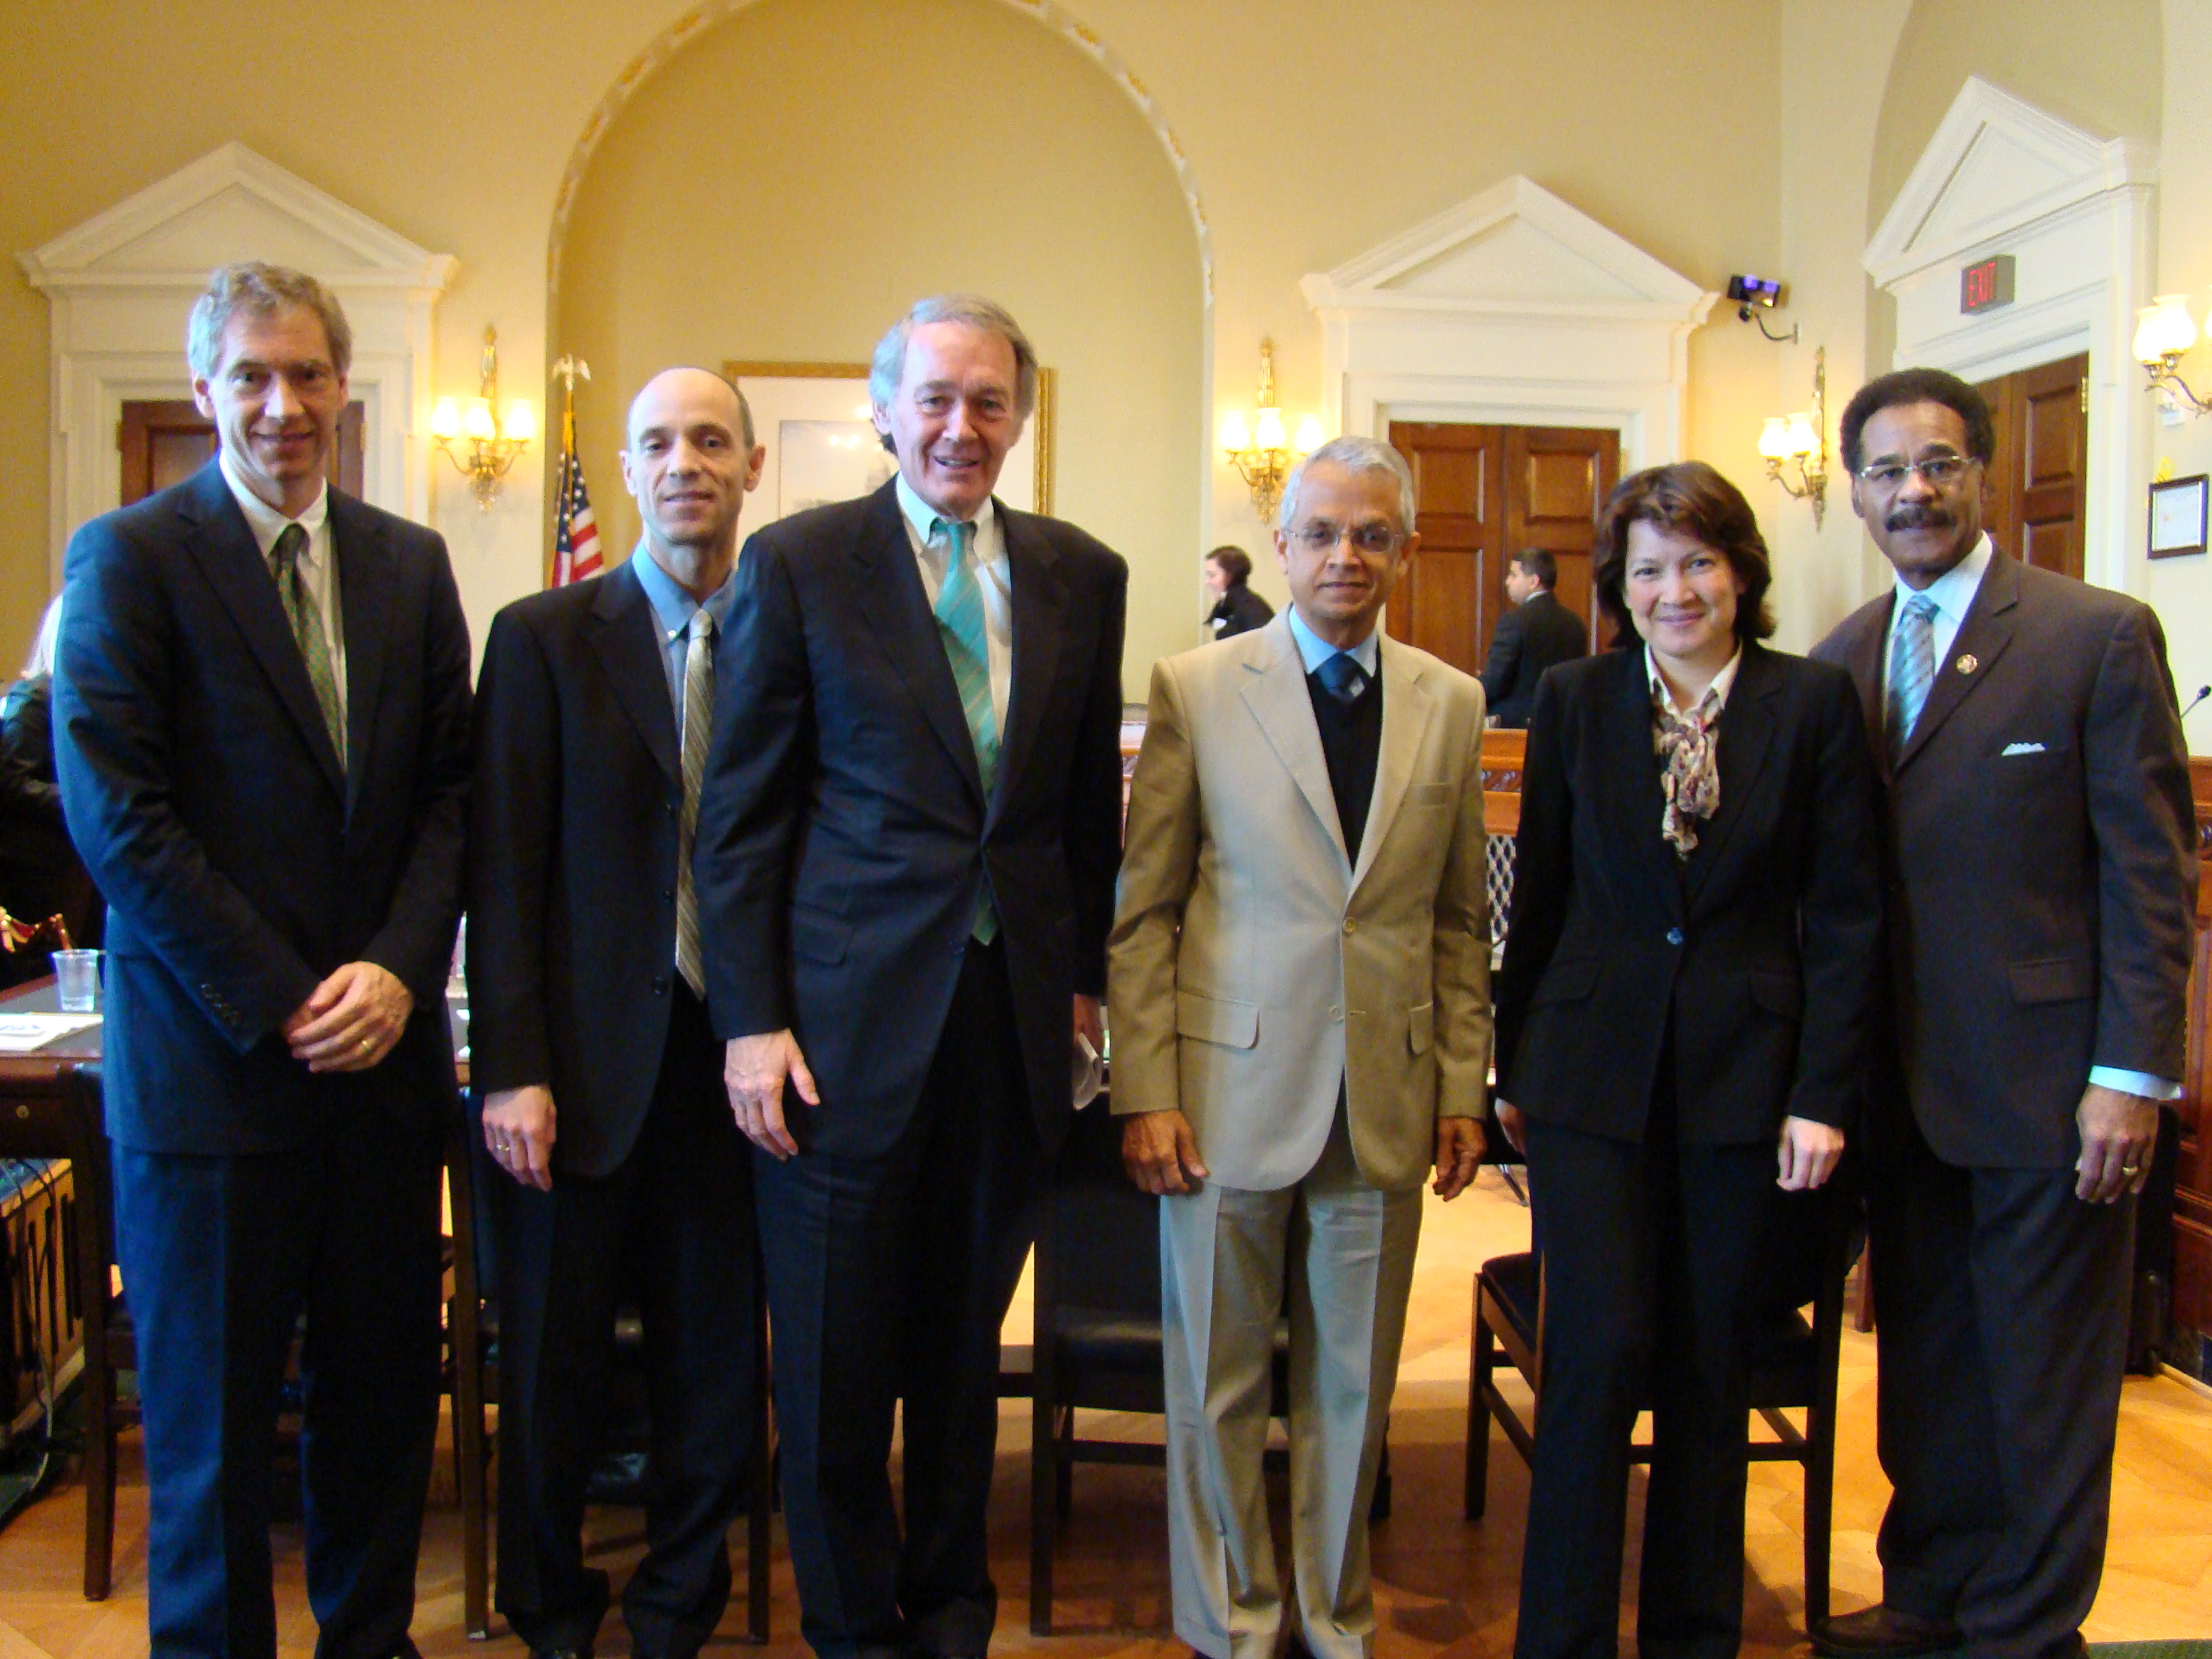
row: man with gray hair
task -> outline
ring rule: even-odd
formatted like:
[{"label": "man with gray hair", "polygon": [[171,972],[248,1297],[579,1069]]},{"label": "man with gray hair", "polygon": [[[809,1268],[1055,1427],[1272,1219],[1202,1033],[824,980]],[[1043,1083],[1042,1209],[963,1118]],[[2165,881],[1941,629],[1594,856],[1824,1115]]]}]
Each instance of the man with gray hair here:
[{"label": "man with gray hair", "polygon": [[[1103,1046],[1099,1006],[1119,846],[1121,665],[1127,569],[1121,558],[1075,526],[1005,507],[991,492],[1036,401],[1036,356],[1014,319],[990,301],[956,295],[917,304],[878,347],[870,382],[874,422],[900,470],[873,495],[788,517],[753,534],[742,554],[700,814],[696,864],[713,1024],[727,1042],[726,1084],[740,1126],[750,1139],[771,1310],[786,1516],[806,1638],[824,1656],[981,1656],[995,1619],[984,1530],[995,1442],[1000,1329],[1028,1252],[1046,1170],[1071,1121],[1071,1050]],[[885,1473],[896,1407],[903,1400],[904,1538]]]},{"label": "man with gray hair", "polygon": [[216,424],[220,453],[190,479],[83,526],[70,544],[55,696],[58,769],[70,835],[109,905],[105,1082],[117,1247],[136,1326],[151,1510],[147,1567],[152,1654],[268,1657],[277,1646],[270,1570],[273,1440],[289,1357],[304,1315],[301,1473],[307,1587],[323,1659],[410,1656],[415,1565],[438,1413],[442,1146],[458,1099],[444,994],[458,920],[469,760],[470,645],[445,546],[436,535],[328,488],[351,343],[336,299],[305,274],[256,263],[219,269],[191,313],[187,349],[195,403]]},{"label": "man with gray hair", "polygon": [[1396,452],[1372,439],[1344,436],[1313,451],[1288,480],[1274,540],[1292,605],[1261,629],[1157,664],[1146,732],[1133,782],[1109,974],[1115,1036],[1114,1100],[1130,1176],[1161,1204],[1171,1571],[1176,1632],[1208,1659],[1273,1659],[1285,1619],[1261,1478],[1277,1312],[1289,1285],[1292,1552],[1298,1632],[1314,1659],[1365,1659],[1375,1642],[1366,1529],[1406,1316],[1426,1176],[1447,1200],[1474,1178],[1491,1030],[1482,781],[1483,692],[1476,680],[1379,632],[1383,606],[1416,548],[1412,476]]}]

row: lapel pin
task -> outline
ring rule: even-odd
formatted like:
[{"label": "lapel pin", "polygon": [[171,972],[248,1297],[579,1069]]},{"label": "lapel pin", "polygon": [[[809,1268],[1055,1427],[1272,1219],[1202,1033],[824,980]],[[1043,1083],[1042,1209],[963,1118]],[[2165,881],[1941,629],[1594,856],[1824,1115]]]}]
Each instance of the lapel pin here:
[{"label": "lapel pin", "polygon": [[1971,674],[1976,672],[1979,665],[1978,658],[1970,653],[1962,654],[1956,659],[1955,665],[1957,671],[1962,674]]}]

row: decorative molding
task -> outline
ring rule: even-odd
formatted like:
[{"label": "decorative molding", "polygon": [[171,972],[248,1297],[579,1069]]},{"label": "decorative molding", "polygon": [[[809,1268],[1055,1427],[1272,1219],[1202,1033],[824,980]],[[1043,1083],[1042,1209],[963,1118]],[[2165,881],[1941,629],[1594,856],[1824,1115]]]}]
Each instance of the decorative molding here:
[{"label": "decorative molding", "polygon": [[[758,0],[704,0],[674,21],[622,70],[587,118],[557,189],[548,241],[548,313],[555,312],[561,287],[565,243],[576,191],[602,139],[624,106],[654,73],[703,29],[756,3]],[[1165,152],[1190,215],[1197,239],[1206,308],[1210,316],[1214,297],[1214,266],[1210,229],[1194,174],[1183,148],[1149,89],[1090,27],[1070,15],[1056,0],[1000,0],[1003,3],[1056,33],[1100,68],[1135,106]]]},{"label": "decorative molding", "polygon": [[1300,288],[1324,327],[1322,422],[1334,431],[1385,436],[1393,418],[1608,427],[1620,432],[1624,470],[1677,458],[1684,442],[1688,381],[1687,341],[1718,298],[1526,177],[1513,176],[1325,273],[1304,276]]},{"label": "decorative molding", "polygon": [[1887,288],[1919,270],[1961,259],[1981,244],[2124,186],[2151,185],[2157,178],[2156,147],[2124,137],[2100,141],[1975,76],[1969,76],[1864,252],[1862,262],[1878,285]]},{"label": "decorative molding", "polygon": [[364,405],[364,496],[422,522],[431,514],[427,453],[413,436],[426,426],[430,406],[434,307],[458,267],[453,257],[428,251],[241,144],[231,142],[17,258],[50,306],[50,561],[57,586],[67,538],[77,525],[118,505],[121,489],[114,434],[124,401],[189,397],[191,382],[183,348],[187,316],[215,265],[261,258],[311,271],[337,295],[355,335],[349,392]]},{"label": "decorative molding", "polygon": [[[2154,264],[2155,148],[2133,140],[2096,138],[1978,77],[1969,76],[1862,256],[1862,264],[1897,303],[1893,367],[1938,367],[1977,382],[2080,353],[2087,353],[2089,467],[2083,510],[2084,574],[2090,581],[2123,591],[2140,589],[2147,567],[2141,552],[2154,412],[2130,353],[2135,308],[2147,302]],[[2002,308],[1965,315],[1960,303],[1959,270],[2000,252],[2014,259],[2015,301]]]}]

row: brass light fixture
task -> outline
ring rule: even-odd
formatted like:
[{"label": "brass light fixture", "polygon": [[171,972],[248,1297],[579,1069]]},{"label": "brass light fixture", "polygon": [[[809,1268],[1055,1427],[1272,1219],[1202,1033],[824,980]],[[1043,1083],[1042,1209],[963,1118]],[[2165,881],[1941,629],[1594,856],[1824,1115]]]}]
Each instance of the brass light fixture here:
[{"label": "brass light fixture", "polygon": [[[1768,477],[1780,484],[1790,497],[1809,501],[1817,529],[1823,525],[1827,467],[1825,417],[1826,377],[1824,346],[1815,350],[1813,398],[1809,410],[1766,418],[1758,447],[1765,461]],[[1785,465],[1795,467],[1796,483],[1784,472]]]},{"label": "brass light fixture", "polygon": [[[518,398],[507,404],[503,420],[497,413],[498,388],[495,328],[487,325],[481,361],[479,393],[465,402],[443,397],[435,403],[429,426],[435,446],[471,483],[479,510],[488,510],[500,492],[501,481],[526,447],[538,434],[538,422],[527,401]],[[469,443],[465,455],[455,452],[454,441],[464,437]]]},{"label": "brass light fixture", "polygon": [[1249,489],[1255,511],[1264,523],[1273,514],[1288,474],[1300,459],[1326,441],[1317,416],[1309,413],[1299,419],[1294,441],[1286,441],[1283,416],[1276,398],[1272,340],[1262,338],[1262,367],[1255,411],[1249,424],[1243,412],[1232,410],[1222,417],[1218,437],[1229,463]]},{"label": "brass light fixture", "polygon": [[2151,391],[2161,395],[2167,407],[2191,416],[2212,412],[2212,404],[2196,394],[2177,374],[2179,361],[2196,342],[2198,331],[2190,316],[2184,295],[2160,295],[2152,305],[2138,310],[2138,326],[2133,340],[2133,354],[2148,372]]}]

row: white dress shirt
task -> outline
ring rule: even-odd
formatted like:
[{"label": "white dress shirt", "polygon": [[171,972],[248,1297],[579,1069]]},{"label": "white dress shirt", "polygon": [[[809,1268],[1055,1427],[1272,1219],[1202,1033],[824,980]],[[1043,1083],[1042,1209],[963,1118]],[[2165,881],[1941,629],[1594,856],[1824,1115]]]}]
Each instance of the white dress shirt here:
[{"label": "white dress shirt", "polygon": [[[1974,550],[1923,590],[1913,590],[1899,574],[1895,579],[1895,599],[1881,655],[1882,709],[1887,709],[1890,665],[1896,632],[1908,600],[1917,592],[1923,592],[1934,604],[1937,612],[1931,620],[1932,658],[1939,680],[1960,628],[1993,557],[1994,545],[1985,531]],[[2154,1100],[2172,1100],[2181,1097],[2180,1081],[2113,1067],[2092,1066],[2087,1082]],[[1884,735],[1876,732],[1874,738],[1878,744]]]},{"label": "white dress shirt", "polygon": [[222,474],[257,542],[265,570],[278,538],[288,526],[296,521],[307,535],[307,545],[297,562],[307,595],[322,623],[327,644],[342,727],[348,712],[346,660],[332,535],[328,522],[328,487],[321,485],[312,504],[294,520],[265,502],[240,480],[226,448],[218,452]]},{"label": "white dress shirt", "polygon": [[[984,610],[991,696],[994,719],[1003,745],[1010,693],[1012,635],[1010,563],[993,501],[987,497],[970,525],[969,548],[976,566]],[[932,531],[942,516],[919,496],[902,472],[896,477],[895,490],[930,606],[933,609],[947,573],[951,541],[943,530]]]}]

